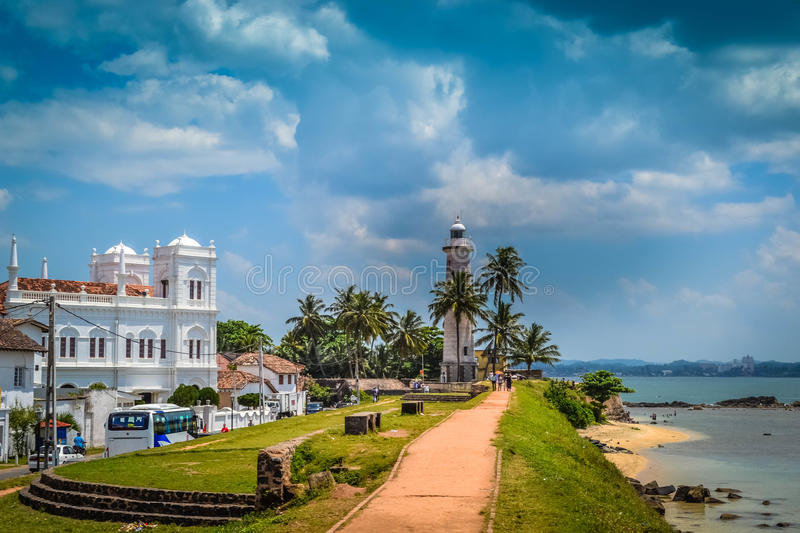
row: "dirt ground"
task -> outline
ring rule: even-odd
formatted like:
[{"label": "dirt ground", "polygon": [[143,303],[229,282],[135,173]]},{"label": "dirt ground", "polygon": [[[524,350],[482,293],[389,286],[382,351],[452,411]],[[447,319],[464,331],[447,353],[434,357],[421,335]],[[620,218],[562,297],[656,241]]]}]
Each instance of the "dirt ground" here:
[{"label": "dirt ground", "polygon": [[480,512],[488,509],[495,480],[496,449],[492,444],[500,418],[507,405],[509,392],[497,391],[473,409],[455,412],[452,417],[422,436],[409,447],[394,478],[390,479],[380,492],[340,530],[351,533],[372,532],[391,524],[391,531],[417,531],[480,532],[484,529],[485,515]]}]

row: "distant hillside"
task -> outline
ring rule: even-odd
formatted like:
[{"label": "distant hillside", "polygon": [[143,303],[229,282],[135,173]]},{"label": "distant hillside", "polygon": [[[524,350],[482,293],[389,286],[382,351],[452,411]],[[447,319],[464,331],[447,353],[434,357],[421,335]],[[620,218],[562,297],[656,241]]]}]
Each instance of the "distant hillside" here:
[{"label": "distant hillside", "polygon": [[744,376],[763,377],[800,377],[800,363],[789,363],[773,361],[755,362],[751,373],[747,368],[732,367],[731,363],[707,361],[694,361],[679,360],[668,363],[651,363],[636,359],[598,359],[590,361],[564,360],[552,367],[545,365],[533,365],[532,368],[543,370],[546,375],[557,377],[577,376],[585,373],[603,369],[611,371],[623,376],[699,376],[738,377]]}]

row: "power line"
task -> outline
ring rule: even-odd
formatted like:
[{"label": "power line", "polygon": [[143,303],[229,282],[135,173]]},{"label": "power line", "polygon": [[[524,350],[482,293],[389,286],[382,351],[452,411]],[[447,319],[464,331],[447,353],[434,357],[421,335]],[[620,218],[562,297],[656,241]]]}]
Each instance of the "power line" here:
[{"label": "power line", "polygon": [[[152,339],[136,339],[127,337],[113,331],[71,311],[60,304],[55,304],[61,309],[69,314],[74,316],[89,324],[114,336],[138,344],[143,343],[148,340],[154,340]],[[218,353],[201,353],[187,352],[167,349],[165,352],[183,355],[192,355],[193,357],[208,356],[216,356]],[[255,345],[245,346],[245,349],[252,349]]]},{"label": "power line", "polygon": [[19,309],[30,306],[38,304],[44,304],[47,302],[44,300],[37,300],[23,304],[19,304],[10,306],[5,306],[5,310],[6,312]]}]

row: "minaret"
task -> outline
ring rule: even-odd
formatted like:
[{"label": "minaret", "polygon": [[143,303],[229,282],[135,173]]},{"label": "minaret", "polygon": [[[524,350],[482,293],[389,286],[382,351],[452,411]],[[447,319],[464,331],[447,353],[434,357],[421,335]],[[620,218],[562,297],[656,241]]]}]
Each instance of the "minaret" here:
[{"label": "minaret", "polygon": [[[456,322],[455,317],[451,312],[446,315],[444,322],[444,341],[442,369],[445,381],[449,382],[474,380],[477,375],[477,366],[474,360],[474,342],[472,324],[463,316],[456,335]],[[471,272],[470,261],[474,248],[472,240],[465,236],[466,229],[458,215],[450,230],[450,237],[442,249],[446,255],[446,279],[450,280],[455,272]],[[462,376],[457,375],[459,357],[460,358]]]},{"label": "minaret", "polygon": [[10,256],[10,260],[7,269],[9,273],[9,290],[18,290],[18,272],[19,268],[18,261],[16,236],[12,234],[12,239]]},{"label": "minaret", "polygon": [[43,279],[48,279],[48,275],[47,258],[43,257],[42,261],[40,278]]},{"label": "minaret", "polygon": [[127,294],[125,288],[127,275],[126,271],[124,246],[122,246],[122,242],[120,243],[119,258],[119,270],[117,282],[118,285],[117,290],[117,296],[123,296]]}]

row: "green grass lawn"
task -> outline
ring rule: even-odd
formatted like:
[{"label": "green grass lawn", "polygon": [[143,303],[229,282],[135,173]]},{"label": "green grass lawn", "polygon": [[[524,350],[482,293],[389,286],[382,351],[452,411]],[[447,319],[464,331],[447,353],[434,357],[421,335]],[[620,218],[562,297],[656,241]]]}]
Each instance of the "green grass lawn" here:
[{"label": "green grass lawn", "polygon": [[597,448],[579,437],[563,415],[550,406],[542,394],[546,384],[539,382],[518,383],[509,409],[501,420],[498,444],[503,450],[502,472],[495,524],[495,531],[580,532],[671,532],[672,528],[640,500],[616,467],[605,459]]},{"label": "green grass lawn", "polygon": [[[401,416],[398,408],[400,400],[396,398],[374,407],[371,403],[356,407],[286,419],[260,427],[256,426],[209,438],[213,444],[194,450],[180,451],[193,443],[172,445],[162,450],[130,454],[114,458],[64,466],[58,472],[72,478],[130,485],[148,485],[143,482],[160,471],[162,486],[164,469],[183,464],[183,468],[170,471],[169,488],[201,487],[205,490],[221,490],[217,487],[236,487],[240,493],[248,485],[255,491],[255,464],[257,449],[320,429],[326,430],[310,439],[303,446],[302,460],[294,461],[294,482],[304,483],[311,474],[339,464],[353,469],[337,475],[338,481],[365,488],[365,493],[343,498],[333,497],[330,491],[305,495],[282,510],[256,513],[222,527],[186,527],[159,525],[155,531],[169,533],[242,533],[296,531],[323,533],[385,481],[403,447],[426,429],[444,419],[453,410],[472,408],[485,398],[484,394],[465,403],[431,402],[425,404],[425,414],[421,416]],[[33,510],[19,503],[18,495],[12,494],[0,499],[0,515],[5,523],[14,524],[14,530],[35,533],[57,531],[61,533],[116,532],[122,524],[114,522],[97,522],[60,517]],[[383,414],[380,431],[401,436],[386,437],[374,433],[364,436],[344,435],[343,418],[347,412],[394,409]],[[29,483],[37,474],[3,482],[13,487]],[[225,457],[232,461],[245,459],[243,465],[222,461],[219,457]],[[202,484],[213,483],[213,487]]]}]

